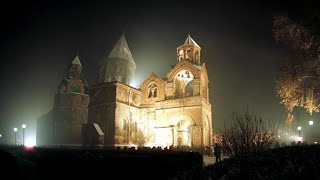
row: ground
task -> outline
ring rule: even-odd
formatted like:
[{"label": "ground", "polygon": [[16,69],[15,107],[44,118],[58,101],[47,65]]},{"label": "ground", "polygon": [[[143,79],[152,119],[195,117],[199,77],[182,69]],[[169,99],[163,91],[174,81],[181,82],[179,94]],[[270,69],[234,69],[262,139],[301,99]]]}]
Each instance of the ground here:
[{"label": "ground", "polygon": [[[203,155],[203,161],[205,166],[206,166],[210,164],[214,164],[216,159],[214,159],[216,158],[211,156],[205,155]],[[221,159],[223,160],[227,157],[222,156],[221,155]]]}]

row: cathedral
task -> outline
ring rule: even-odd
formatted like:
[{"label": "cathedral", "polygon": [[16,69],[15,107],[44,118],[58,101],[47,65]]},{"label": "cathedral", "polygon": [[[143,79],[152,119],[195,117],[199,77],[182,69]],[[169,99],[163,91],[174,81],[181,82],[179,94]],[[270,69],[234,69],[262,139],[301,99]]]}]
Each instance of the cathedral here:
[{"label": "cathedral", "polygon": [[129,85],[134,78],[136,66],[134,59],[124,36],[122,35],[108,56],[103,59],[99,67],[98,78],[96,84],[90,86],[80,79],[82,67],[78,55],[72,62],[65,77],[59,85],[54,100],[54,105],[52,110],[38,119],[37,124],[37,145],[55,145],[60,144],[81,145],[125,146],[129,145],[146,146],[185,146],[196,147],[212,145],[212,114],[211,105],[209,101],[208,76],[205,63],[200,62],[201,48],[189,35],[183,44],[177,48],[176,64],[169,69],[166,77],[160,77],[156,74],[151,72],[138,88],[133,87]]}]

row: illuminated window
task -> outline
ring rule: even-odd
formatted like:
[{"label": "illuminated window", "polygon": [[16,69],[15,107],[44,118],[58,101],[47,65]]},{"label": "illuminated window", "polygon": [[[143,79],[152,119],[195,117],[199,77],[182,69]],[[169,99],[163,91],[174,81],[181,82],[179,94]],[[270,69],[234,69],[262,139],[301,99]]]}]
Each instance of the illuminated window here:
[{"label": "illuminated window", "polygon": [[195,60],[198,61],[199,59],[199,52],[197,50],[195,53]]},{"label": "illuminated window", "polygon": [[123,119],[122,122],[122,129],[125,130],[127,129],[126,119]]},{"label": "illuminated window", "polygon": [[134,122],[134,132],[137,132],[138,130],[138,123],[136,122]]},{"label": "illuminated window", "polygon": [[178,54],[178,57],[179,61],[183,60],[184,56],[184,54],[183,50],[180,50]]},{"label": "illuminated window", "polygon": [[187,55],[186,59],[192,60],[192,51],[193,50],[189,49],[187,51],[186,57]]},{"label": "illuminated window", "polygon": [[153,83],[149,85],[148,90],[148,98],[153,98],[157,97],[157,87],[156,83]]}]

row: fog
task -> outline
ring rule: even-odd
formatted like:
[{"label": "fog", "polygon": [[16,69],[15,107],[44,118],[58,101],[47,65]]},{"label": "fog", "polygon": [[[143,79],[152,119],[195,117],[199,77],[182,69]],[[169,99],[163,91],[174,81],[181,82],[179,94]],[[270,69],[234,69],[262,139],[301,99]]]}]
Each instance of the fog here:
[{"label": "fog", "polygon": [[277,74],[280,61],[284,58],[286,52],[285,48],[275,44],[272,35],[272,5],[253,3],[248,4],[231,2],[222,3],[216,2],[211,3],[198,1],[196,6],[185,3],[165,4],[157,5],[142,3],[135,4],[117,3],[112,5],[107,3],[89,4],[82,2],[61,2],[57,1],[49,3],[33,1],[29,4],[9,4],[8,8],[13,10],[4,21],[5,27],[2,31],[3,40],[1,44],[1,59],[3,63],[1,74],[2,89],[1,96],[1,119],[0,133],[13,137],[13,127],[21,127],[22,123],[27,123],[27,131],[35,133],[36,119],[51,110],[55,91],[59,83],[65,75],[67,67],[76,55],[79,55],[83,68],[83,75],[90,85],[95,84],[98,71],[98,65],[104,55],[109,53],[119,38],[124,33],[137,66],[134,83],[137,88],[152,71],[160,77],[165,77],[170,70],[172,65],[176,64],[176,48],[183,44],[188,34],[201,46],[201,62],[206,64],[209,77],[210,98],[213,114],[213,127],[215,131],[222,130],[225,121],[230,121],[233,112],[244,112],[248,108],[264,118],[275,121],[284,122],[286,115],[285,109],[280,105],[274,91],[274,82]]}]

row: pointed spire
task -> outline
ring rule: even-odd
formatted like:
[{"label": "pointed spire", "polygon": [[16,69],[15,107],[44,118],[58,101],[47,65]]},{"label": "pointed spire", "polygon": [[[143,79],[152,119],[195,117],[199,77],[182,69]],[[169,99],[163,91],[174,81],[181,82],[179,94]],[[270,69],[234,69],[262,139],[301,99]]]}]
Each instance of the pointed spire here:
[{"label": "pointed spire", "polygon": [[201,48],[191,37],[189,33],[188,36],[184,44],[185,45],[193,45],[198,47]]},{"label": "pointed spire", "polygon": [[77,64],[81,66],[82,66],[78,55],[77,55],[72,62],[72,64]]},{"label": "pointed spire", "polygon": [[108,57],[109,58],[117,58],[126,59],[134,62],[133,56],[132,55],[125,38],[123,34],[118,41],[112,50]]}]

